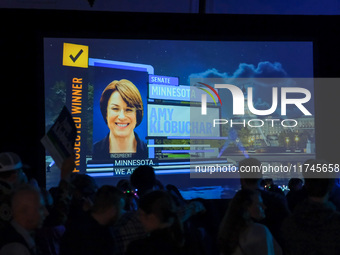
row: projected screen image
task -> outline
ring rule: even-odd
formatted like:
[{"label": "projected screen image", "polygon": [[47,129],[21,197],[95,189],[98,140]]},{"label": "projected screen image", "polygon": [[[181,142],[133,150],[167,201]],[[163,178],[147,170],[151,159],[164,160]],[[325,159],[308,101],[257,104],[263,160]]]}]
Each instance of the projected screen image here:
[{"label": "projected screen image", "polygon": [[[46,131],[52,124],[65,104],[72,115],[77,127],[77,137],[75,145],[76,165],[75,172],[86,173],[101,180],[127,178],[138,165],[150,165],[154,167],[157,175],[170,179],[177,175],[181,177],[174,179],[185,195],[193,189],[201,191],[208,187],[218,187],[219,191],[215,198],[228,196],[240,187],[237,180],[204,180],[195,180],[188,178],[193,165],[202,167],[207,164],[236,165],[241,159],[251,156],[259,158],[263,162],[279,165],[300,164],[315,154],[313,83],[305,82],[299,85],[312,93],[311,99],[303,106],[312,114],[306,115],[294,104],[287,105],[287,114],[283,117],[280,113],[282,88],[290,85],[266,85],[257,79],[268,78],[290,79],[313,77],[313,42],[274,42],[202,41],[110,39],[44,38],[45,105]],[[215,78],[235,85],[243,94],[246,106],[249,87],[253,87],[253,106],[259,111],[272,108],[273,91],[271,87],[278,87],[278,105],[275,110],[265,116],[260,116],[254,111],[247,115],[235,117],[233,110],[233,95],[230,89],[216,88]],[[47,184],[53,184],[53,160],[47,152],[46,163],[48,169]],[[287,98],[301,98],[301,94],[291,93]],[[295,126],[288,119],[294,119],[298,122]],[[264,119],[276,119],[275,123]],[[202,116],[204,108],[207,114]],[[215,88],[215,95],[210,88]],[[246,82],[238,82],[245,78]],[[234,120],[234,126],[229,125]],[[257,81],[250,82],[250,78]]]},{"label": "projected screen image", "polygon": [[129,159],[134,158],[144,159],[148,158],[146,137],[147,135],[147,95],[148,73],[138,71],[117,69],[105,67],[99,67],[94,70],[95,79],[94,84],[93,119],[93,137],[92,159],[99,161],[109,161],[114,158],[125,158]]}]

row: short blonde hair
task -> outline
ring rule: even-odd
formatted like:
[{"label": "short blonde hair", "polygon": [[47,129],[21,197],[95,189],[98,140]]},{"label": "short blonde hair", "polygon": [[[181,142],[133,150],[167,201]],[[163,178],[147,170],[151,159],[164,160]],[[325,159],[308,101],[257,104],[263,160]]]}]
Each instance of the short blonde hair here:
[{"label": "short blonde hair", "polygon": [[112,94],[117,90],[124,101],[128,106],[136,109],[136,128],[140,124],[143,118],[143,104],[142,99],[140,93],[138,89],[131,81],[124,79],[120,80],[115,80],[110,83],[103,91],[100,100],[100,109],[105,122],[107,125],[107,108],[108,102]]}]

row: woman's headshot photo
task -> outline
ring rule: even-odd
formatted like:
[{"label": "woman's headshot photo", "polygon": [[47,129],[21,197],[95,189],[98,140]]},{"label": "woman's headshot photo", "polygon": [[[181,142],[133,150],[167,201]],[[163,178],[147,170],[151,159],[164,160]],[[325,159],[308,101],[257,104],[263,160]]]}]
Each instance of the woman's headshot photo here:
[{"label": "woman's headshot photo", "polygon": [[144,109],[141,95],[138,89],[131,81],[124,79],[120,80],[115,80],[108,84],[101,94],[100,101],[100,110],[103,118],[110,132],[102,140],[95,143],[93,149],[93,159],[110,159],[110,154],[123,153],[136,155],[145,158],[147,157],[147,147],[144,141],[142,141],[134,130],[142,122],[143,118]]}]

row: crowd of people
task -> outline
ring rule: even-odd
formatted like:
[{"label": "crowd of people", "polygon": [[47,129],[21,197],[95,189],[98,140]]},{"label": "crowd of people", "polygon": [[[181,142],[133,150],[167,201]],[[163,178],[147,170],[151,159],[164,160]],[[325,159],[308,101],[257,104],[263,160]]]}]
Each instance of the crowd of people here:
[{"label": "crowd of people", "polygon": [[[216,209],[213,202],[201,199],[185,200],[175,185],[164,185],[157,180],[153,167],[147,166],[140,166],[134,170],[129,180],[123,178],[116,186],[108,185],[98,186],[93,178],[85,174],[73,173],[74,165],[74,157],[66,159],[61,168],[59,185],[48,190],[38,186],[37,182],[26,177],[23,163],[17,154],[10,152],[0,153],[0,255],[78,255],[96,254],[137,255],[141,254],[174,255],[197,255],[296,254],[340,254],[340,220],[337,178],[311,176],[305,171],[304,179],[291,179],[288,184],[290,191],[286,194],[277,189],[264,189],[262,175],[240,176],[241,188],[228,203],[227,210],[222,212]],[[261,166],[261,162],[254,158],[247,158],[239,162],[239,166]],[[310,165],[321,163],[317,160],[309,160]]]}]

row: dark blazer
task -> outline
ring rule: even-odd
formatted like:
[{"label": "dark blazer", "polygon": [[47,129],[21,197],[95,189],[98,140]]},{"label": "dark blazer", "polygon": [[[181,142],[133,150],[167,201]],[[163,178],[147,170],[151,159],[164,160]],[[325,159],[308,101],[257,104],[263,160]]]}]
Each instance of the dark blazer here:
[{"label": "dark blazer", "polygon": [[31,255],[36,255],[40,254],[40,253],[33,251],[35,250],[30,249],[23,236],[20,235],[10,223],[6,224],[6,227],[0,230],[0,237],[1,235],[0,242],[0,251],[5,244],[15,243],[19,243],[26,247],[28,251],[29,251]]},{"label": "dark blazer", "polygon": [[[92,159],[95,160],[111,160],[112,158],[110,157],[109,148],[110,147],[109,142],[109,133],[105,138],[100,141],[95,143],[93,147],[93,152]],[[139,159],[147,159],[148,157],[148,152],[146,143],[141,140],[138,136],[136,132],[134,132],[135,138],[137,142],[137,144],[136,153],[132,153],[132,157],[130,158]]]}]

